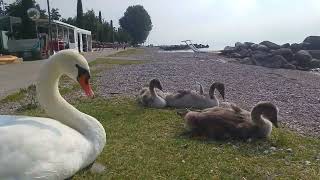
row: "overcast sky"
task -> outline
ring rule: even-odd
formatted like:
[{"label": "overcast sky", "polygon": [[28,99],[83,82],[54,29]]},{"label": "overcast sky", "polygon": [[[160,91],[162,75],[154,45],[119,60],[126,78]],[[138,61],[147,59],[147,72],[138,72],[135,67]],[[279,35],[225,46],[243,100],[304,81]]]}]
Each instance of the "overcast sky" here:
[{"label": "overcast sky", "polygon": [[[190,39],[197,43],[207,43],[218,48],[224,45],[233,44],[237,41],[248,41],[259,42],[265,40],[270,40],[278,43],[293,42],[301,42],[307,35],[320,35],[320,0],[196,0],[96,0],[82,0],[84,11],[94,9],[97,13],[100,9],[105,20],[113,19],[115,23],[122,16],[126,8],[130,5],[142,4],[151,16],[153,24],[153,29],[146,43],[161,44],[165,44],[180,43],[181,40]],[[77,0],[50,0],[52,8],[59,8],[63,17],[75,16],[76,12],[76,4]],[[35,0],[44,8],[46,8],[46,0]],[[9,2],[14,0],[3,0]]]}]

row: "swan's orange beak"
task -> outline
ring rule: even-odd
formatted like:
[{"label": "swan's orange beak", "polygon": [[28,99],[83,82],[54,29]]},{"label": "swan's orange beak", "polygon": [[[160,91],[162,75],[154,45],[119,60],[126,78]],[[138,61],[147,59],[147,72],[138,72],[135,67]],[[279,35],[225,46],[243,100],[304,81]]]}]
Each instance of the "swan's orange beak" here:
[{"label": "swan's orange beak", "polygon": [[94,97],[94,93],[90,85],[89,80],[90,77],[88,75],[84,74],[80,76],[78,80],[78,81],[80,85],[84,91],[86,95],[87,96],[92,98]]}]

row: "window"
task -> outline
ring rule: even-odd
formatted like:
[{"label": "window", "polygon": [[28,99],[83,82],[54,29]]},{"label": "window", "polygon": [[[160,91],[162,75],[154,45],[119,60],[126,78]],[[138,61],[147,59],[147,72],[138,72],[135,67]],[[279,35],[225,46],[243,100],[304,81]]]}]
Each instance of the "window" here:
[{"label": "window", "polygon": [[70,43],[75,43],[74,33],[74,29],[69,29],[69,39]]}]

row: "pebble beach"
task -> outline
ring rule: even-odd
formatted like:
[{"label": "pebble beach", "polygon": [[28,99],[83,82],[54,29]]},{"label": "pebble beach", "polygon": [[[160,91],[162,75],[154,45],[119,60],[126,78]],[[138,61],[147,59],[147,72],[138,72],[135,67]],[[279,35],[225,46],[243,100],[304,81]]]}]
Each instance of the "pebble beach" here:
[{"label": "pebble beach", "polygon": [[120,66],[107,71],[104,71],[99,74],[97,93],[107,99],[115,94],[122,96],[135,97],[142,86],[146,86],[151,79],[158,78],[161,82],[165,92],[173,92],[182,89],[186,89],[199,90],[197,83],[201,83],[204,87],[205,92],[208,93],[208,89],[213,82],[221,82],[225,84],[226,88],[226,97],[225,101],[235,103],[245,109],[250,110],[257,103],[261,101],[270,101],[279,107],[279,120],[282,125],[303,135],[320,136],[320,75],[306,71],[279,69],[274,69],[257,66],[234,63],[233,59],[226,58],[214,53],[201,54],[195,57],[193,53],[189,52],[163,52],[155,48],[149,48],[144,50],[144,54],[135,54],[124,57],[117,57],[117,59],[134,60],[143,60],[147,63],[125,66]]}]

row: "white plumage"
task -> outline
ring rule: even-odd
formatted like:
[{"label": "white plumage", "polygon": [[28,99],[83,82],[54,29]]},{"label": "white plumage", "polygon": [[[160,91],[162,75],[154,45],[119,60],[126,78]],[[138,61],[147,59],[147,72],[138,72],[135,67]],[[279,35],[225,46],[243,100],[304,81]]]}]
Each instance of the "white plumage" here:
[{"label": "white plumage", "polygon": [[0,116],[0,180],[54,179],[65,179],[74,175],[75,173],[93,163],[97,156],[101,153],[106,142],[106,135],[103,126],[94,118],[79,111],[65,101],[58,92],[58,81],[62,74],[66,74],[76,81],[78,74],[76,64],[90,72],[88,64],[84,57],[74,51],[66,50],[53,55],[42,69],[37,87],[39,101],[41,105],[52,119],[48,118],[21,116],[10,116],[4,115]]}]

